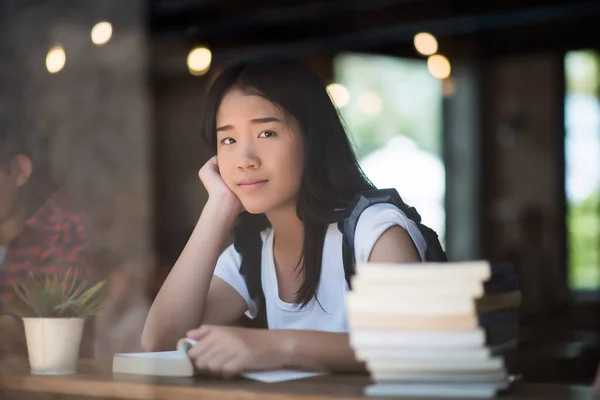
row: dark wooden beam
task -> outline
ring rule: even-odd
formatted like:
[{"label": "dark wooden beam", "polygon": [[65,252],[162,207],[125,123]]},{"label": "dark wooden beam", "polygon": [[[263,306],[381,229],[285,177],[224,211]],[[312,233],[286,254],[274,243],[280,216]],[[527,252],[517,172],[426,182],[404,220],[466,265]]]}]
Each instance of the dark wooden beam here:
[{"label": "dark wooden beam", "polygon": [[[530,27],[542,24],[550,24],[568,20],[592,20],[600,15],[600,1],[582,1],[566,4],[555,5],[542,8],[472,15],[465,15],[406,23],[357,31],[335,35],[315,37],[307,39],[299,38],[298,40],[278,42],[275,38],[271,41],[263,44],[252,46],[241,46],[237,48],[214,48],[215,62],[226,62],[240,57],[268,53],[284,53],[300,56],[316,52],[360,51],[381,46],[389,46],[400,43],[410,43],[417,32],[422,31],[427,31],[441,37],[452,36],[472,36],[489,32],[500,32],[521,27]],[[593,26],[597,31],[597,25],[594,21]]]}]

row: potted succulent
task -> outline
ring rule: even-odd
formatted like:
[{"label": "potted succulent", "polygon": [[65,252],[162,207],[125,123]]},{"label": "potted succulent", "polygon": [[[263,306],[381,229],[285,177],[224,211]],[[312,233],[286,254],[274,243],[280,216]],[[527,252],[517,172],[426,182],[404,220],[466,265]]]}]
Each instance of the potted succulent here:
[{"label": "potted succulent", "polygon": [[13,285],[14,297],[9,301],[4,303],[5,311],[23,319],[31,372],[35,374],[47,374],[54,375],[75,373],[85,318],[97,314],[103,305],[106,297],[102,288],[106,281],[99,282],[92,286],[88,286],[87,282],[78,280],[74,273],[68,271],[63,279],[53,275],[34,276],[31,272],[24,281]]}]

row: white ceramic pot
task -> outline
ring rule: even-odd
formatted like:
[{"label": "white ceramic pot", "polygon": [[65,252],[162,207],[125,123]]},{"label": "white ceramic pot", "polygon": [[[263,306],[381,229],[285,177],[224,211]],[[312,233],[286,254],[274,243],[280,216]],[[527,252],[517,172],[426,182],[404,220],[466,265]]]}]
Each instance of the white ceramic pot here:
[{"label": "white ceramic pot", "polygon": [[23,318],[31,373],[34,374],[55,375],[70,374],[75,372],[83,330],[85,320],[81,318]]}]

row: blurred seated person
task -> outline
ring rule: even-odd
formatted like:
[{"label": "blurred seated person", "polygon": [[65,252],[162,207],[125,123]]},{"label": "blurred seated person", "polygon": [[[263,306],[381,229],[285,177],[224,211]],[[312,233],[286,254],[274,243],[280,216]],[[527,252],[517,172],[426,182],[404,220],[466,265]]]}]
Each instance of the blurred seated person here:
[{"label": "blurred seated person", "polygon": [[0,340],[0,350],[7,349],[13,350],[24,343],[24,337],[21,333],[20,321],[12,316],[6,315],[1,302],[12,300],[12,284],[26,278],[30,271],[36,274],[51,274],[64,275],[70,269],[79,276],[84,275],[90,241],[89,228],[90,222],[85,214],[74,211],[66,197],[58,191],[50,176],[50,159],[47,138],[13,106],[0,100],[0,332],[12,332],[12,338],[3,334]]}]

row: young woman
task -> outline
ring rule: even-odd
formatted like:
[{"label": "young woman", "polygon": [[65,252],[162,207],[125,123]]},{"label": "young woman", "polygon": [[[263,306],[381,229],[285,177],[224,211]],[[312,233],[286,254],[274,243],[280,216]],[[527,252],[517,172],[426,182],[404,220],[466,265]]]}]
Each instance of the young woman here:
[{"label": "young woman", "polygon": [[[170,348],[184,335],[199,341],[188,353],[199,370],[230,376],[245,370],[288,368],[339,371],[361,370],[364,366],[357,362],[349,345],[344,295],[348,288],[342,265],[342,236],[335,223],[335,212],[345,208],[357,193],[374,188],[361,171],[338,115],[323,85],[315,75],[296,61],[278,58],[244,63],[224,70],[211,85],[204,108],[203,135],[216,154],[199,170],[199,177],[209,193],[209,199],[186,246],[155,299],[147,319],[142,338],[142,347],[150,352]],[[424,259],[426,244],[416,225],[392,204],[377,204],[368,208],[359,218],[355,240],[356,262],[414,262]],[[231,326],[244,315],[255,318],[263,306],[269,329],[251,329]],[[258,298],[247,284],[258,280],[262,285],[263,297]],[[235,243],[221,251],[234,224],[236,228]]]}]

